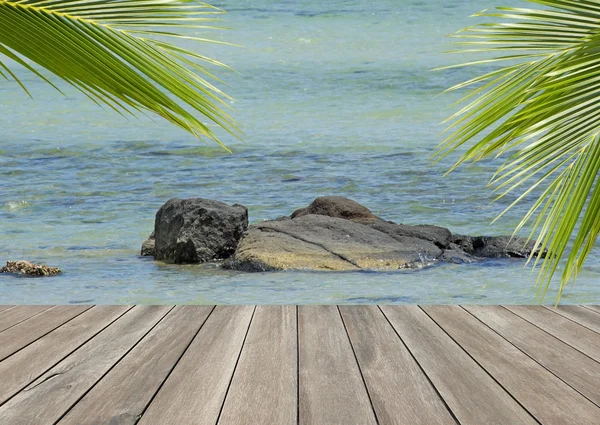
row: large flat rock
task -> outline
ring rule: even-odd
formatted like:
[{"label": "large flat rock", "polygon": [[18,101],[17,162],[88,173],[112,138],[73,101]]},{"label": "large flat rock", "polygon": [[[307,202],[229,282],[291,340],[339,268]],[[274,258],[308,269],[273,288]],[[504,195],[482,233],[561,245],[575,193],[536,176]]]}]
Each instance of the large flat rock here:
[{"label": "large flat rock", "polygon": [[396,238],[366,225],[340,218],[309,214],[294,219],[270,221],[251,226],[242,239],[228,267],[241,270],[275,270],[298,269],[321,270],[353,270],[366,269],[383,270],[414,269],[433,263],[441,256],[442,252],[432,241],[406,236]]}]

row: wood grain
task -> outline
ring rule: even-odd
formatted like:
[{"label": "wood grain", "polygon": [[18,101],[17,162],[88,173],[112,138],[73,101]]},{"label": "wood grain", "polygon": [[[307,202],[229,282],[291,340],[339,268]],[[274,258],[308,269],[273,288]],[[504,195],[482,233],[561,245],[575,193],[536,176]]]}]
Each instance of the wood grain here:
[{"label": "wood grain", "polygon": [[128,306],[97,306],[85,312],[57,329],[46,335],[0,363],[0,374],[2,385],[0,385],[0,406],[22,389],[83,344],[132,307]]},{"label": "wood grain", "polygon": [[600,305],[585,305],[583,307],[598,313],[600,313]]},{"label": "wood grain", "polygon": [[[523,406],[540,422],[546,425],[577,425],[594,423],[600,416],[600,408],[588,400],[543,367],[470,314],[458,306],[425,306],[424,310],[441,327]],[[570,409],[564,409],[565,404]]]},{"label": "wood grain", "polygon": [[500,306],[464,306],[464,308],[517,347],[600,407],[600,364],[567,344],[528,322],[519,316]]},{"label": "wood grain", "polygon": [[8,309],[0,313],[0,333],[11,327],[34,316],[39,313],[48,309],[53,306],[47,305],[32,305],[30,306],[19,306],[19,308]]},{"label": "wood grain", "polygon": [[52,424],[59,419],[107,372],[173,307],[167,306],[136,306],[96,337],[30,384],[26,388],[0,407],[0,417],[6,425],[45,425]]},{"label": "wood grain", "polygon": [[255,308],[251,306],[217,306],[142,417],[138,425],[174,424],[181,425],[214,425],[217,421],[237,361]]},{"label": "wood grain", "polygon": [[600,335],[583,326],[553,312],[547,309],[534,306],[504,306],[509,310],[568,344],[579,350],[594,359],[600,362]]},{"label": "wood grain", "polygon": [[78,315],[91,308],[91,306],[55,306],[36,315],[0,333],[0,360],[2,360],[10,355],[26,346],[49,332],[72,319]]},{"label": "wood grain", "polygon": [[369,392],[379,423],[393,425],[438,425],[455,424],[456,422],[425,375],[377,306],[339,306],[340,310]]},{"label": "wood grain", "polygon": [[0,362],[0,425],[234,425],[351,424],[514,425],[573,425],[597,423],[600,416],[600,363],[582,351],[592,352],[600,325],[600,307],[586,305],[536,308],[491,306],[242,306],[209,307],[199,306],[55,306],[14,306],[0,311],[0,319],[6,327],[0,334],[0,352],[13,353]]},{"label": "wood grain", "polygon": [[508,424],[533,425],[538,423],[523,408],[437,325],[417,306],[381,306],[382,310],[418,361],[458,420],[461,425],[503,425]]},{"label": "wood grain", "polygon": [[597,333],[600,333],[600,314],[597,313],[581,306],[571,305],[563,305],[565,306],[551,307],[545,307],[556,313],[576,322]]},{"label": "wood grain", "polygon": [[177,306],[135,347],[88,393],[78,403],[59,423],[59,425],[72,425],[129,424],[134,425],[192,340],[212,310],[212,306]]},{"label": "wood grain", "polygon": [[336,306],[298,306],[299,355],[299,424],[323,425],[342,424],[369,425],[377,422],[349,340],[338,310]]},{"label": "wood grain", "polygon": [[297,420],[297,339],[296,306],[257,306],[231,385],[226,398],[218,424],[229,425],[259,424],[264,425],[295,425]]}]

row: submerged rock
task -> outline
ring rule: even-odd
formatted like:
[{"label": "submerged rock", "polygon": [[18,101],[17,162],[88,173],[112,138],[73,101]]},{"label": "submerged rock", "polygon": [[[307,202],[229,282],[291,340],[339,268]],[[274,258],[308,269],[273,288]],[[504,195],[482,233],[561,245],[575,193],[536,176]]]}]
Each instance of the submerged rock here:
[{"label": "submerged rock", "polygon": [[0,269],[0,273],[10,273],[29,276],[52,276],[57,275],[63,273],[60,269],[56,267],[50,267],[45,265],[35,264],[28,261],[22,260],[17,261],[8,261],[6,265]]},{"label": "submerged rock", "polygon": [[199,198],[190,199],[172,199],[165,203],[157,212],[155,222],[155,236],[154,259],[177,263],[199,263],[228,258],[233,254],[242,235],[248,226],[248,212],[246,207],[239,205],[230,206],[222,202]]}]

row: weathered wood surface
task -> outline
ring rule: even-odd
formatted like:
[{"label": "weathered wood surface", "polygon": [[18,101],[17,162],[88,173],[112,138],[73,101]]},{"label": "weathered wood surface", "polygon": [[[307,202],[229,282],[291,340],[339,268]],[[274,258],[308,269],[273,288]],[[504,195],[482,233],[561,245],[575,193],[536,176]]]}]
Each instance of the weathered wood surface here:
[{"label": "weathered wood surface", "polygon": [[87,425],[121,423],[133,423],[140,417],[163,382],[173,369],[212,310],[212,307],[205,306],[183,307],[178,306],[164,319],[121,361],[89,392],[77,404],[58,424],[63,425]]},{"label": "weathered wood surface", "polygon": [[597,361],[600,361],[600,340],[597,333],[581,325],[563,317],[556,318],[555,314],[551,310],[537,308],[530,306],[507,306],[506,308],[534,325],[547,332]]},{"label": "weathered wood surface", "polygon": [[5,358],[72,319],[92,307],[90,306],[55,306],[11,327],[0,333],[0,360]]},{"label": "weathered wood surface", "polygon": [[333,423],[363,425],[376,424],[376,420],[367,391],[363,383],[362,376],[351,347],[344,325],[340,319],[340,314],[336,306],[300,306],[298,315],[299,355],[299,424],[327,425]]},{"label": "weathered wood surface", "polygon": [[412,425],[437,425],[456,424],[452,414],[446,407],[427,377],[404,344],[397,336],[378,306],[339,306],[345,324],[376,413],[380,423]]},{"label": "weathered wood surface", "polygon": [[219,422],[220,425],[245,424],[275,424],[288,425],[296,424],[297,414],[297,322],[295,306],[258,306],[256,310],[223,408]]},{"label": "weathered wood surface", "polygon": [[592,401],[600,407],[600,371],[598,367],[599,363],[550,334],[530,323],[501,306],[465,306],[464,308],[496,332],[576,390]]},{"label": "weathered wood surface", "polygon": [[217,306],[204,324],[200,331],[139,422],[139,425],[160,424],[197,425],[215,424],[224,401],[255,307],[245,306]]},{"label": "weathered wood surface", "polygon": [[[423,309],[458,344],[525,408],[539,421],[545,424],[560,425],[576,425],[595,422],[598,418],[598,407],[583,397],[572,388],[555,376],[547,372],[547,370],[459,306],[427,306]],[[570,409],[563,409],[566,404]]]},{"label": "weathered wood surface", "polygon": [[536,421],[481,367],[434,322],[417,306],[382,306],[382,310],[418,361],[460,423],[466,425],[520,424],[525,425],[535,425]]},{"label": "weathered wood surface", "polygon": [[53,306],[37,305],[32,306],[24,306],[17,308],[8,309],[4,311],[0,312],[0,332],[2,332],[9,328],[38,314],[52,307]]},{"label": "weathered wood surface", "polygon": [[552,311],[586,327],[600,334],[600,321],[598,317],[598,314],[582,306],[572,305],[565,305],[567,306],[547,307]]},{"label": "weathered wood surface", "polygon": [[596,306],[371,306],[4,306],[0,306],[0,372],[0,425],[70,425],[327,424],[440,424],[513,424],[572,425],[600,423],[600,309]]},{"label": "weathered wood surface", "polygon": [[1,312],[10,308],[15,307],[11,305],[0,305],[0,312]]}]

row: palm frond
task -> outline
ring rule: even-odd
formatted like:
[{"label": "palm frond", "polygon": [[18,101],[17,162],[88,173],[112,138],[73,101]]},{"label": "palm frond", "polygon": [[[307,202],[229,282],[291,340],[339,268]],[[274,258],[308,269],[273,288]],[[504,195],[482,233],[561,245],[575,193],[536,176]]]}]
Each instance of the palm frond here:
[{"label": "palm frond", "polygon": [[49,82],[27,59],[69,83],[99,104],[104,104],[121,113],[149,112],[160,116],[198,137],[207,137],[222,145],[218,138],[202,119],[206,118],[238,138],[240,134],[236,123],[224,110],[228,97],[206,79],[215,79],[206,65],[226,66],[219,62],[167,41],[183,38],[199,42],[211,41],[197,36],[182,34],[183,28],[200,29],[211,27],[223,11],[204,3],[175,0],[0,0],[0,76],[13,78],[26,90],[23,84],[1,59],[2,55],[15,61]]},{"label": "palm frond", "polygon": [[[500,57],[470,62],[462,65],[494,64],[506,58],[512,63],[448,89],[453,90],[470,88],[459,103],[467,104],[447,120],[449,135],[438,147],[434,157],[440,160],[464,145],[470,145],[451,169],[465,162],[503,155],[508,157],[490,182],[500,197],[517,190],[523,191],[507,209],[511,208],[537,189],[547,185],[514,232],[531,225],[530,239],[537,235],[538,254],[535,264],[542,260],[538,280],[540,300],[544,297],[562,258],[567,260],[558,289],[559,299],[568,282],[574,281],[600,232],[600,2],[567,0],[527,0],[544,6],[539,9],[499,7],[494,10],[480,12],[474,16],[493,18],[496,22],[474,25],[455,34],[462,48],[458,52],[499,52]],[[546,257],[541,258],[544,249],[548,250]]]}]

